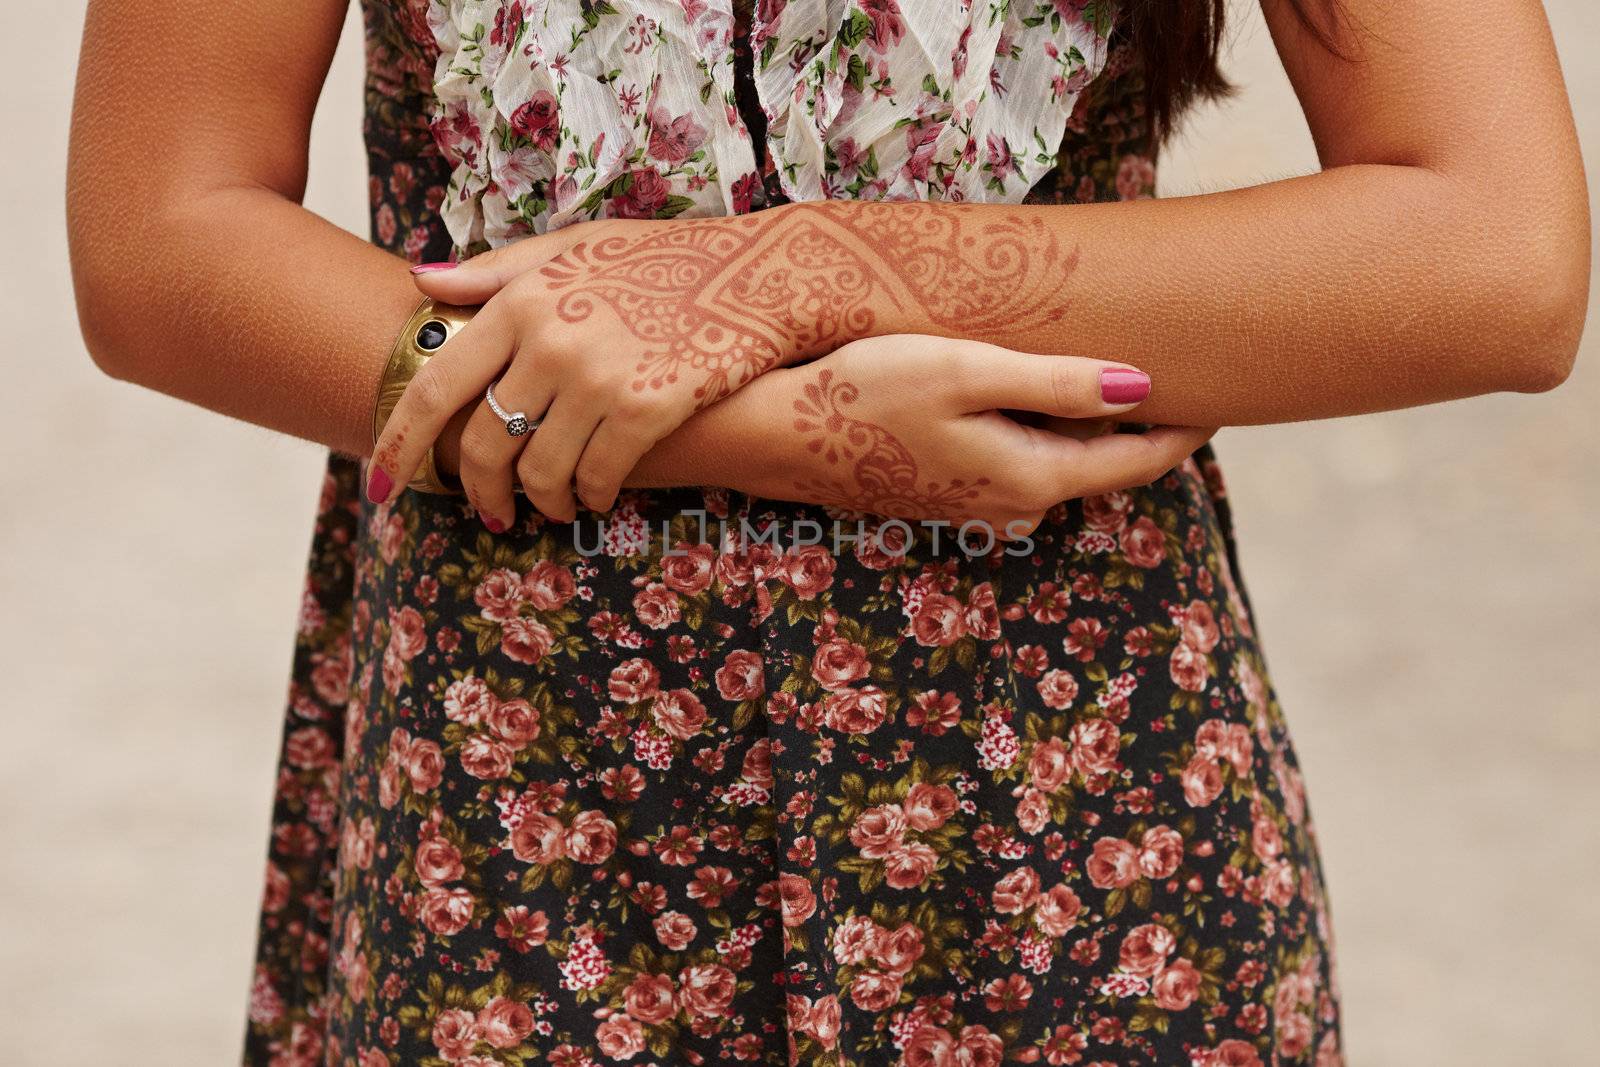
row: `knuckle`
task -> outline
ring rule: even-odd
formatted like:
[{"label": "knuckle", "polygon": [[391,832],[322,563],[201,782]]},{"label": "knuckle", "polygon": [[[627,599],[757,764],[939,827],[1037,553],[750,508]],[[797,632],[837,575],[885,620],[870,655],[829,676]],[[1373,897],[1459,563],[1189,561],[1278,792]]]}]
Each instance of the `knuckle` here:
[{"label": "knuckle", "polygon": [[597,469],[587,470],[580,468],[574,478],[574,487],[580,496],[587,496],[593,491],[601,491],[608,487],[611,480],[609,473]]},{"label": "knuckle", "polygon": [[554,314],[548,313],[548,302],[543,293],[535,293],[525,287],[518,297],[519,304],[528,309],[533,316],[523,323],[520,332],[524,350],[531,353],[547,366],[566,366],[574,359],[580,348],[575,342],[574,328]]},{"label": "knuckle", "polygon": [[461,445],[464,452],[469,451],[476,455],[485,457],[496,455],[498,451],[497,446],[507,436],[497,420],[492,424],[480,415],[472,419],[463,433]]},{"label": "knuckle", "polygon": [[575,480],[575,486],[578,497],[588,504],[603,504],[610,500],[619,487],[616,479],[608,474],[593,473],[580,471]]},{"label": "knuckle", "polygon": [[1181,458],[1170,455],[1158,454],[1147,464],[1146,469],[1142,473],[1142,484],[1149,484],[1161,479],[1181,462]]},{"label": "knuckle", "polygon": [[540,460],[536,459],[524,459],[517,467],[519,481],[532,493],[547,493],[562,487],[563,479]]},{"label": "knuckle", "polygon": [[448,363],[431,359],[413,378],[407,390],[419,413],[426,417],[436,417],[453,412],[453,373],[448,369]]},{"label": "knuckle", "polygon": [[596,360],[575,358],[568,361],[567,381],[569,389],[581,398],[592,401],[605,400],[613,409],[630,395],[618,380],[616,374]]},{"label": "knuckle", "polygon": [[1133,475],[1139,479],[1137,484],[1142,485],[1151,483],[1161,478],[1182,460],[1176,453],[1178,449],[1157,447],[1152,445],[1136,465]]},{"label": "knuckle", "polygon": [[526,331],[542,323],[546,316],[524,317],[538,305],[537,280],[533,273],[525,272],[509,279],[490,301],[500,303],[500,309],[510,314],[514,318],[522,318],[522,329]]},{"label": "knuckle", "polygon": [[[509,465],[532,440],[509,437],[502,420],[489,409],[485,401],[480,400],[462,435],[462,448],[470,448],[479,454],[495,458],[504,465]],[[517,410],[521,405],[510,405],[510,410]]]},{"label": "knuckle", "polygon": [[1052,364],[1050,371],[1050,379],[1051,395],[1055,410],[1059,412],[1077,411],[1081,393],[1071,369],[1064,360]]},{"label": "knuckle", "polygon": [[645,392],[626,389],[609,405],[608,416],[617,422],[613,432],[621,442],[631,445],[648,444],[658,437],[664,425],[669,422],[668,412],[658,401]]},{"label": "knuckle", "polygon": [[530,497],[546,497],[555,491],[557,487],[554,480],[536,473],[519,473],[519,480],[525,491]]},{"label": "knuckle", "polygon": [[469,431],[461,441],[459,462],[464,475],[469,471],[480,473],[487,473],[503,465],[482,431]]},{"label": "knuckle", "polygon": [[934,358],[940,374],[964,397],[981,381],[977,371],[978,363],[968,346],[955,341],[947,341],[938,347]]},{"label": "knuckle", "polygon": [[593,441],[582,456],[574,472],[574,484],[581,485],[586,482],[601,483],[618,478],[626,472],[621,469],[628,461],[625,448],[618,447],[617,434],[608,432],[605,439]]}]

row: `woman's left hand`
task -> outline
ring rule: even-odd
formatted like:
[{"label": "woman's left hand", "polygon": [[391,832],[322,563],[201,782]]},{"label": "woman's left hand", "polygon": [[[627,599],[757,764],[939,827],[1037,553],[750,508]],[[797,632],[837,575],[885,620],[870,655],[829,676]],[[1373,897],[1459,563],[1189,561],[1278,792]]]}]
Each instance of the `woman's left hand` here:
[{"label": "woman's left hand", "polygon": [[[553,520],[570,521],[577,516],[573,487],[586,508],[608,510],[628,473],[651,446],[696,412],[800,353],[804,331],[791,315],[768,313],[755,294],[741,294],[737,266],[741,254],[758,244],[760,218],[744,217],[664,221],[609,220],[583,223],[476,256],[457,267],[420,270],[417,287],[434,299],[462,305],[484,304],[476,316],[410,383],[376,444],[369,498],[387,500],[409,481],[430,446],[460,409],[477,402],[460,438],[460,478],[484,521],[509,524],[514,516],[513,488],[518,480],[532,503]],[[540,423],[531,435],[516,438],[481,398],[491,383],[501,407]]]}]

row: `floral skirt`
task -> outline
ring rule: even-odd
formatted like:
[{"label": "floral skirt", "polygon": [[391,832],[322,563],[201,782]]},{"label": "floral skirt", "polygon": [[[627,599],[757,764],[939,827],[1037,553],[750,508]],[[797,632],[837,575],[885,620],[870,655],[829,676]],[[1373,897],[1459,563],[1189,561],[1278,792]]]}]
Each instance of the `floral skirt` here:
[{"label": "floral skirt", "polygon": [[1302,784],[1240,582],[1227,503],[1210,445],[1155,485],[1060,505],[1028,544],[974,555],[933,532],[709,490],[634,494],[606,524],[547,525],[525,505],[512,530],[491,536],[459,501],[407,493],[387,509],[362,502],[357,464],[336,456],[329,464],[298,630],[244,1062],[265,1065],[907,1064],[911,1067],[996,1067],[1003,1062],[1233,1066],[1341,1062],[1328,913]]}]

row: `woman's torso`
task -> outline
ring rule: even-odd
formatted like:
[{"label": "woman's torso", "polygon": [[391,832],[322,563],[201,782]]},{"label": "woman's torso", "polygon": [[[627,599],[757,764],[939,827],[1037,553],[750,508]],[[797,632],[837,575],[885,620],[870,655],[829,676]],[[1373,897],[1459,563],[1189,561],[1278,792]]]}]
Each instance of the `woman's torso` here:
[{"label": "woman's torso", "polygon": [[[827,509],[701,489],[631,494],[622,513],[657,534],[647,552],[580,553],[569,528],[543,524],[524,502],[512,530],[490,536],[457,500],[406,493],[386,509],[362,501],[356,464],[334,456],[324,487],[297,643],[246,1062],[428,1063],[785,1062],[993,1067],[1000,1061],[1202,1064],[1338,1063],[1337,1006],[1316,848],[1293,755],[1240,582],[1226,498],[1209,445],[1156,484],[1055,508],[1025,556],[972,556],[919,539],[900,557],[855,544],[785,553],[747,540],[700,539],[698,519],[832,525]],[[430,127],[437,50],[425,0],[367,0],[367,137],[374,241],[414,261],[444,258],[453,248],[438,211],[452,172]],[[1133,57],[1114,37],[1104,73],[1082,94],[1051,171],[1028,199],[1064,203],[1152,195],[1154,155]],[[680,551],[661,551],[662,523]]]}]

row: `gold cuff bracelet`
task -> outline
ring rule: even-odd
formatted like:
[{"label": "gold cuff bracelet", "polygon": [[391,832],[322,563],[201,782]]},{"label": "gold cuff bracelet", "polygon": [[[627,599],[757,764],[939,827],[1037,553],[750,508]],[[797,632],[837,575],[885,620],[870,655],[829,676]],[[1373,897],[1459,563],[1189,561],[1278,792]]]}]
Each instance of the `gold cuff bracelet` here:
[{"label": "gold cuff bracelet", "polygon": [[[479,308],[438,303],[426,297],[409,318],[398,335],[381,378],[373,421],[374,441],[378,438],[408,384],[425,363],[463,326],[470,320]],[[460,489],[445,482],[435,463],[434,449],[430,447],[416,475],[409,484],[410,488],[421,492],[437,494],[458,494]]]}]

